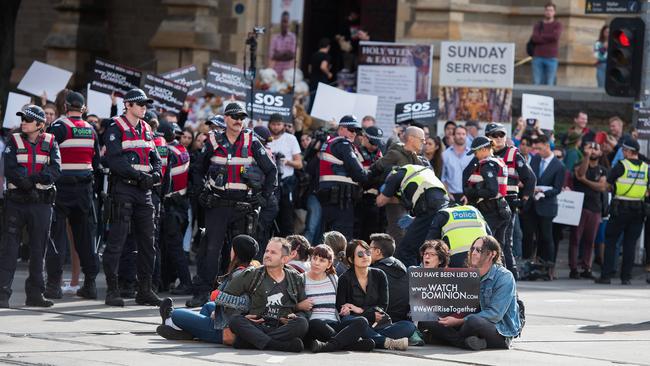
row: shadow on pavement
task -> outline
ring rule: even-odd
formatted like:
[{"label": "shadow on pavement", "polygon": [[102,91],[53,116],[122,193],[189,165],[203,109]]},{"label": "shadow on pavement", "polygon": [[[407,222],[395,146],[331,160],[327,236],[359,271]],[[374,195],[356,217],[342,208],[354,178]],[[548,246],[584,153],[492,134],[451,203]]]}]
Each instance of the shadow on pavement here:
[{"label": "shadow on pavement", "polygon": [[638,323],[637,324],[629,323],[615,324],[606,326],[594,325],[589,325],[578,328],[577,332],[579,333],[602,334],[610,332],[627,332],[646,331],[650,330],[650,321],[646,322]]}]

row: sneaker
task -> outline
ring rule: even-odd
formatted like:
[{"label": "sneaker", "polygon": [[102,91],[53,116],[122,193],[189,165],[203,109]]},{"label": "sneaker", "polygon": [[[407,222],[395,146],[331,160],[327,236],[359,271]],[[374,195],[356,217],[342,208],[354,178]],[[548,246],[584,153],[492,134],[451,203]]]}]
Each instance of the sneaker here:
[{"label": "sneaker", "polygon": [[405,337],[403,338],[396,339],[386,338],[384,344],[384,348],[390,350],[397,350],[404,351],[408,349],[408,338]]},{"label": "sneaker", "polygon": [[586,269],[582,271],[584,272],[579,273],[581,278],[590,279],[595,279],[595,278],[590,270],[586,270]]},{"label": "sneaker", "polygon": [[487,343],[485,339],[474,336],[470,336],[470,337],[465,338],[464,343],[465,347],[472,350],[476,351],[485,349],[487,347]]},{"label": "sneaker", "polygon": [[80,288],[80,286],[78,285],[72,286],[68,283],[65,283],[65,285],[61,287],[61,290],[63,294],[68,295],[75,295],[76,293]]},{"label": "sneaker", "polygon": [[157,334],[166,339],[171,340],[181,340],[190,341],[195,338],[187,331],[174,329],[172,326],[164,325],[159,325],[156,329]]},{"label": "sneaker", "polygon": [[173,306],[173,299],[168,297],[162,300],[159,308],[159,312],[162,320],[162,325],[164,325],[166,320],[171,317],[171,314],[174,309]]},{"label": "sneaker", "polygon": [[574,269],[571,269],[569,276],[570,279],[580,279],[580,275],[578,271]]}]

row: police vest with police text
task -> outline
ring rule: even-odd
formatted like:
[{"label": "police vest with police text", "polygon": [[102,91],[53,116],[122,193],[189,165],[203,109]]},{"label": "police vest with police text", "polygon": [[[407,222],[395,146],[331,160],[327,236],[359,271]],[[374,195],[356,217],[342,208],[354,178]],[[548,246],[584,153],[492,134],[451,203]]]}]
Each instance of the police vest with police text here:
[{"label": "police vest with police text", "polygon": [[615,199],[634,201],[644,200],[648,184],[648,178],[647,173],[649,165],[643,162],[639,165],[634,165],[628,158],[620,161],[624,168],[624,173],[615,181]]},{"label": "police vest with police text", "polygon": [[[427,189],[434,188],[440,189],[447,194],[444,184],[440,181],[431,168],[422,166],[420,165],[408,164],[398,168],[406,170],[399,189],[399,195],[405,202],[408,207],[415,207],[420,197]],[[417,187],[411,198],[405,197],[405,190],[410,183],[415,183]]]},{"label": "police vest with police text", "polygon": [[[219,168],[224,167],[227,169],[227,177],[224,186],[216,186],[215,189],[226,190],[248,190],[248,185],[243,182],[241,176],[245,169],[252,164],[254,160],[252,155],[251,146],[253,136],[252,132],[247,130],[241,132],[233,146],[234,150],[234,154],[225,147],[217,142],[217,138],[215,133],[209,133],[209,141],[213,148],[213,155],[210,159],[212,165]],[[220,135],[226,139],[225,134]]]},{"label": "police vest with police text", "polygon": [[[319,169],[320,167],[319,182],[347,183],[354,185],[358,185],[358,183],[353,181],[347,174],[344,167],[344,162],[336,157],[332,152],[332,145],[345,141],[345,138],[338,136],[331,137],[321,146],[321,151],[319,155]],[[361,163],[362,159],[355,146],[351,144],[354,153],[358,161]]]},{"label": "police vest with police text", "polygon": [[92,164],[95,151],[94,149],[96,136],[93,127],[87,122],[81,119],[73,119],[65,117],[59,120],[66,127],[66,135],[64,140],[59,145],[61,157],[61,169],[62,173],[73,171],[84,172],[89,172],[93,170]]},{"label": "police vest with police text", "polygon": [[116,124],[122,133],[122,142],[121,140],[122,153],[127,159],[132,168],[137,171],[149,173],[152,169],[149,159],[150,153],[155,147],[154,143],[152,140],[152,134],[149,126],[142,120],[137,121],[140,126],[140,133],[122,116],[114,119]]},{"label": "police vest with police text", "polygon": [[500,198],[506,196],[507,194],[508,177],[506,164],[500,159],[491,156],[487,158],[482,160],[481,160],[474,171],[469,178],[468,183],[471,186],[475,186],[475,185],[484,181],[484,179],[480,172],[481,167],[489,162],[495,162],[498,166],[498,170],[496,179],[498,184],[498,192],[496,196],[491,198]]},{"label": "police vest with police text", "polygon": [[475,207],[466,205],[442,209],[442,211],[447,212],[449,217],[448,220],[441,229],[441,238],[446,238],[450,248],[450,255],[467,252],[474,241],[479,237],[487,235],[487,224],[480,213]]},{"label": "police vest with police text", "polygon": [[[12,138],[16,146],[16,157],[18,165],[24,168],[25,176],[28,177],[40,173],[50,162],[50,151],[52,150],[54,143],[54,135],[47,133],[42,133],[38,138],[35,144],[33,145],[19,133],[12,134]],[[35,184],[36,188],[45,190],[51,188],[51,185],[47,186],[39,184]],[[13,189],[17,188],[12,184],[8,184],[7,189]]]},{"label": "police vest with police text", "polygon": [[188,175],[190,160],[189,154],[186,148],[181,143],[174,142],[167,146],[170,153],[175,157],[175,161],[170,167],[171,184],[172,184],[169,195],[176,194],[184,195],[187,191],[188,183]]}]

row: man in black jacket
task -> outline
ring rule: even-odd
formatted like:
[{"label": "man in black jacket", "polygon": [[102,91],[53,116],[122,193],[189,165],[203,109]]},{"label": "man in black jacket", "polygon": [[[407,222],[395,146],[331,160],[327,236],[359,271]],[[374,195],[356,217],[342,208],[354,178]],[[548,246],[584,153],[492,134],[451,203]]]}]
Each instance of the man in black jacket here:
[{"label": "man in black jacket", "polygon": [[383,270],[387,277],[389,289],[389,301],[387,311],[393,321],[406,320],[409,312],[409,302],[408,275],[406,266],[399,260],[393,256],[395,249],[395,241],[390,235],[382,233],[375,233],[370,236],[370,247],[371,251],[372,267]]}]

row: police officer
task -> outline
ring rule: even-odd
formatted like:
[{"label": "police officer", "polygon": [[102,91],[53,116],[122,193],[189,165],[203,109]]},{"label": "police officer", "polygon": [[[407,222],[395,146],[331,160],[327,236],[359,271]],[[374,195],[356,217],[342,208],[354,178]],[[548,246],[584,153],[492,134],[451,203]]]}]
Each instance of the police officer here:
[{"label": "police officer", "polygon": [[472,141],[471,150],[467,155],[475,154],[475,156],[463,172],[464,192],[470,203],[479,209],[489,226],[494,236],[503,247],[505,240],[505,232],[511,217],[511,211],[505,199],[507,192],[507,168],[504,162],[492,155],[493,144],[491,140],[483,136],[478,136]]},{"label": "police officer", "polygon": [[97,299],[95,279],[99,271],[99,262],[93,238],[96,214],[93,202],[94,198],[93,177],[94,171],[99,168],[99,144],[94,128],[81,117],[86,107],[84,98],[79,92],[71,92],[66,96],[65,103],[66,115],[53,122],[49,131],[55,138],[59,146],[61,157],[61,175],[56,182],[57,193],[52,230],[52,245],[47,246],[46,255],[47,281],[44,297],[59,300],[62,296],[61,285],[62,269],[66,251],[68,221],[72,234],[71,241],[79,257],[82,270],[85,276],[84,285],[77,292],[78,296],[89,299]]},{"label": "police officer", "polygon": [[[152,278],[153,288],[162,291],[167,291],[167,285],[163,286],[161,279],[161,260],[160,237],[160,223],[162,199],[166,192],[163,191],[163,181],[156,183],[152,189],[152,201],[155,209],[154,224],[155,229],[154,233],[155,249],[155,256],[153,274]],[[158,130],[160,123],[158,116],[154,111],[148,110],[145,114],[144,120],[151,128],[154,134],[153,140],[162,163],[161,172],[162,178],[167,177],[166,173],[168,169],[168,160],[169,152],[166,141],[162,134]]]},{"label": "police officer", "polygon": [[[376,198],[379,193],[377,187],[370,187],[363,191],[362,199],[355,205],[355,233],[354,237],[369,242],[369,238],[371,234],[384,232],[384,221],[385,216],[384,209],[376,206]],[[367,171],[374,162],[380,159],[383,155],[380,149],[383,136],[383,132],[379,127],[371,126],[363,130],[362,134],[357,137],[358,149],[362,159],[362,165]]]},{"label": "police officer", "polygon": [[435,215],[432,221],[426,240],[441,239],[446,242],[449,247],[450,257],[449,267],[465,267],[465,263],[469,249],[474,240],[481,236],[492,235],[487,223],[478,209],[469,205],[452,205],[452,206],[442,209]]},{"label": "police officer", "polygon": [[[517,214],[518,210],[525,205],[529,197],[533,194],[536,183],[536,178],[534,173],[524,158],[516,147],[507,145],[507,136],[505,127],[500,123],[489,123],[485,129],[485,133],[486,137],[490,138],[494,144],[494,156],[503,160],[507,168],[507,192],[505,198],[509,205],[512,214],[505,230],[504,241],[502,245],[506,266],[512,273],[516,280],[518,276],[516,266],[516,262],[512,251],[513,245],[513,232],[516,223],[518,225]],[[519,188],[520,183],[523,186]]]},{"label": "police officer", "polygon": [[53,303],[43,297],[44,283],[42,270],[44,249],[49,240],[49,236],[55,192],[54,183],[60,175],[60,165],[59,148],[53,135],[44,132],[46,118],[43,109],[34,105],[27,105],[15,114],[21,117],[20,132],[13,133],[8,139],[3,158],[7,186],[2,241],[0,245],[0,308],[8,308],[11,289],[17,262],[19,246],[25,227],[29,233],[30,258],[29,263],[29,275],[25,282],[26,299],[25,304],[29,306],[50,307]]},{"label": "police officer", "polygon": [[[263,206],[261,206],[258,218],[258,223],[255,238],[259,244],[260,249],[257,253],[256,260],[262,261],[268,240],[273,236],[272,233],[280,230],[273,227],[275,226],[274,221],[278,215],[280,209],[279,208],[280,187],[278,186],[274,191],[274,199],[267,200]],[[254,135],[264,146],[269,156],[273,156],[270,148],[268,145],[273,139],[271,132],[266,126],[254,126],[253,131]],[[280,169],[278,169],[278,178],[280,175]]]},{"label": "police officer", "polygon": [[616,263],[618,255],[617,246],[618,239],[622,236],[623,257],[620,276],[622,285],[630,285],[635,253],[636,243],[643,228],[645,216],[650,213],[646,208],[644,200],[648,192],[648,165],[639,159],[639,143],[631,137],[627,137],[622,144],[624,159],[619,161],[612,169],[606,179],[612,189],[613,198],[610,208],[610,217],[606,228],[604,262],[600,278],[596,279],[596,283],[605,284],[611,284],[611,278],[616,272]]},{"label": "police officer", "polygon": [[[205,208],[206,240],[199,253],[197,263],[197,276],[193,287],[194,297],[186,302],[187,307],[197,307],[206,303],[215,278],[221,271],[221,257],[227,232],[231,233],[233,237],[240,234],[253,234],[260,202],[273,199],[273,191],[277,183],[277,168],[258,139],[254,137],[251,131],[244,129],[244,123],[248,115],[238,103],[232,102],[227,105],[224,111],[226,126],[225,133],[210,133],[203,149],[197,159],[193,182],[198,183],[205,182],[202,188],[197,187],[196,191],[201,191],[199,200]],[[260,195],[253,195],[247,180],[247,169],[254,163],[263,171],[265,178]]]},{"label": "police officer", "polygon": [[216,133],[220,133],[224,132],[226,128],[226,124],[223,116],[221,115],[213,115],[213,116],[207,119],[205,123],[208,127],[209,127],[210,131],[215,131]]},{"label": "police officer", "polygon": [[132,89],[124,95],[125,112],[122,116],[115,118],[113,124],[106,130],[106,160],[110,169],[111,179],[110,193],[113,206],[111,223],[106,247],[103,256],[103,265],[108,287],[105,303],[112,306],[123,306],[124,302],[120,295],[118,285],[118,265],[125,241],[130,231],[134,234],[137,244],[137,266],[138,290],[136,297],[136,304],[159,306],[161,301],[152,290],[152,276],[155,252],[154,239],[154,210],[151,191],[155,184],[161,181],[161,160],[153,142],[153,133],[148,125],[142,120],[149,105],[153,102],[141,89]]},{"label": "police officer", "polygon": [[319,185],[317,195],[322,207],[322,232],[333,231],[339,231],[349,240],[353,239],[354,227],[354,203],[360,199],[362,194],[361,184],[365,184],[368,180],[367,172],[362,168],[360,156],[356,147],[353,143],[356,137],[363,131],[360,122],[352,114],[341,117],[337,131],[337,135],[329,138],[321,147],[319,167]]},{"label": "police officer", "polygon": [[432,168],[411,164],[407,164],[392,171],[388,176],[376,200],[377,206],[381,207],[390,202],[397,202],[396,195],[405,207],[415,218],[408,228],[403,239],[396,248],[395,257],[401,260],[406,266],[418,265],[419,249],[427,236],[433,218],[439,210],[448,206],[449,200],[444,184],[436,177]]}]

